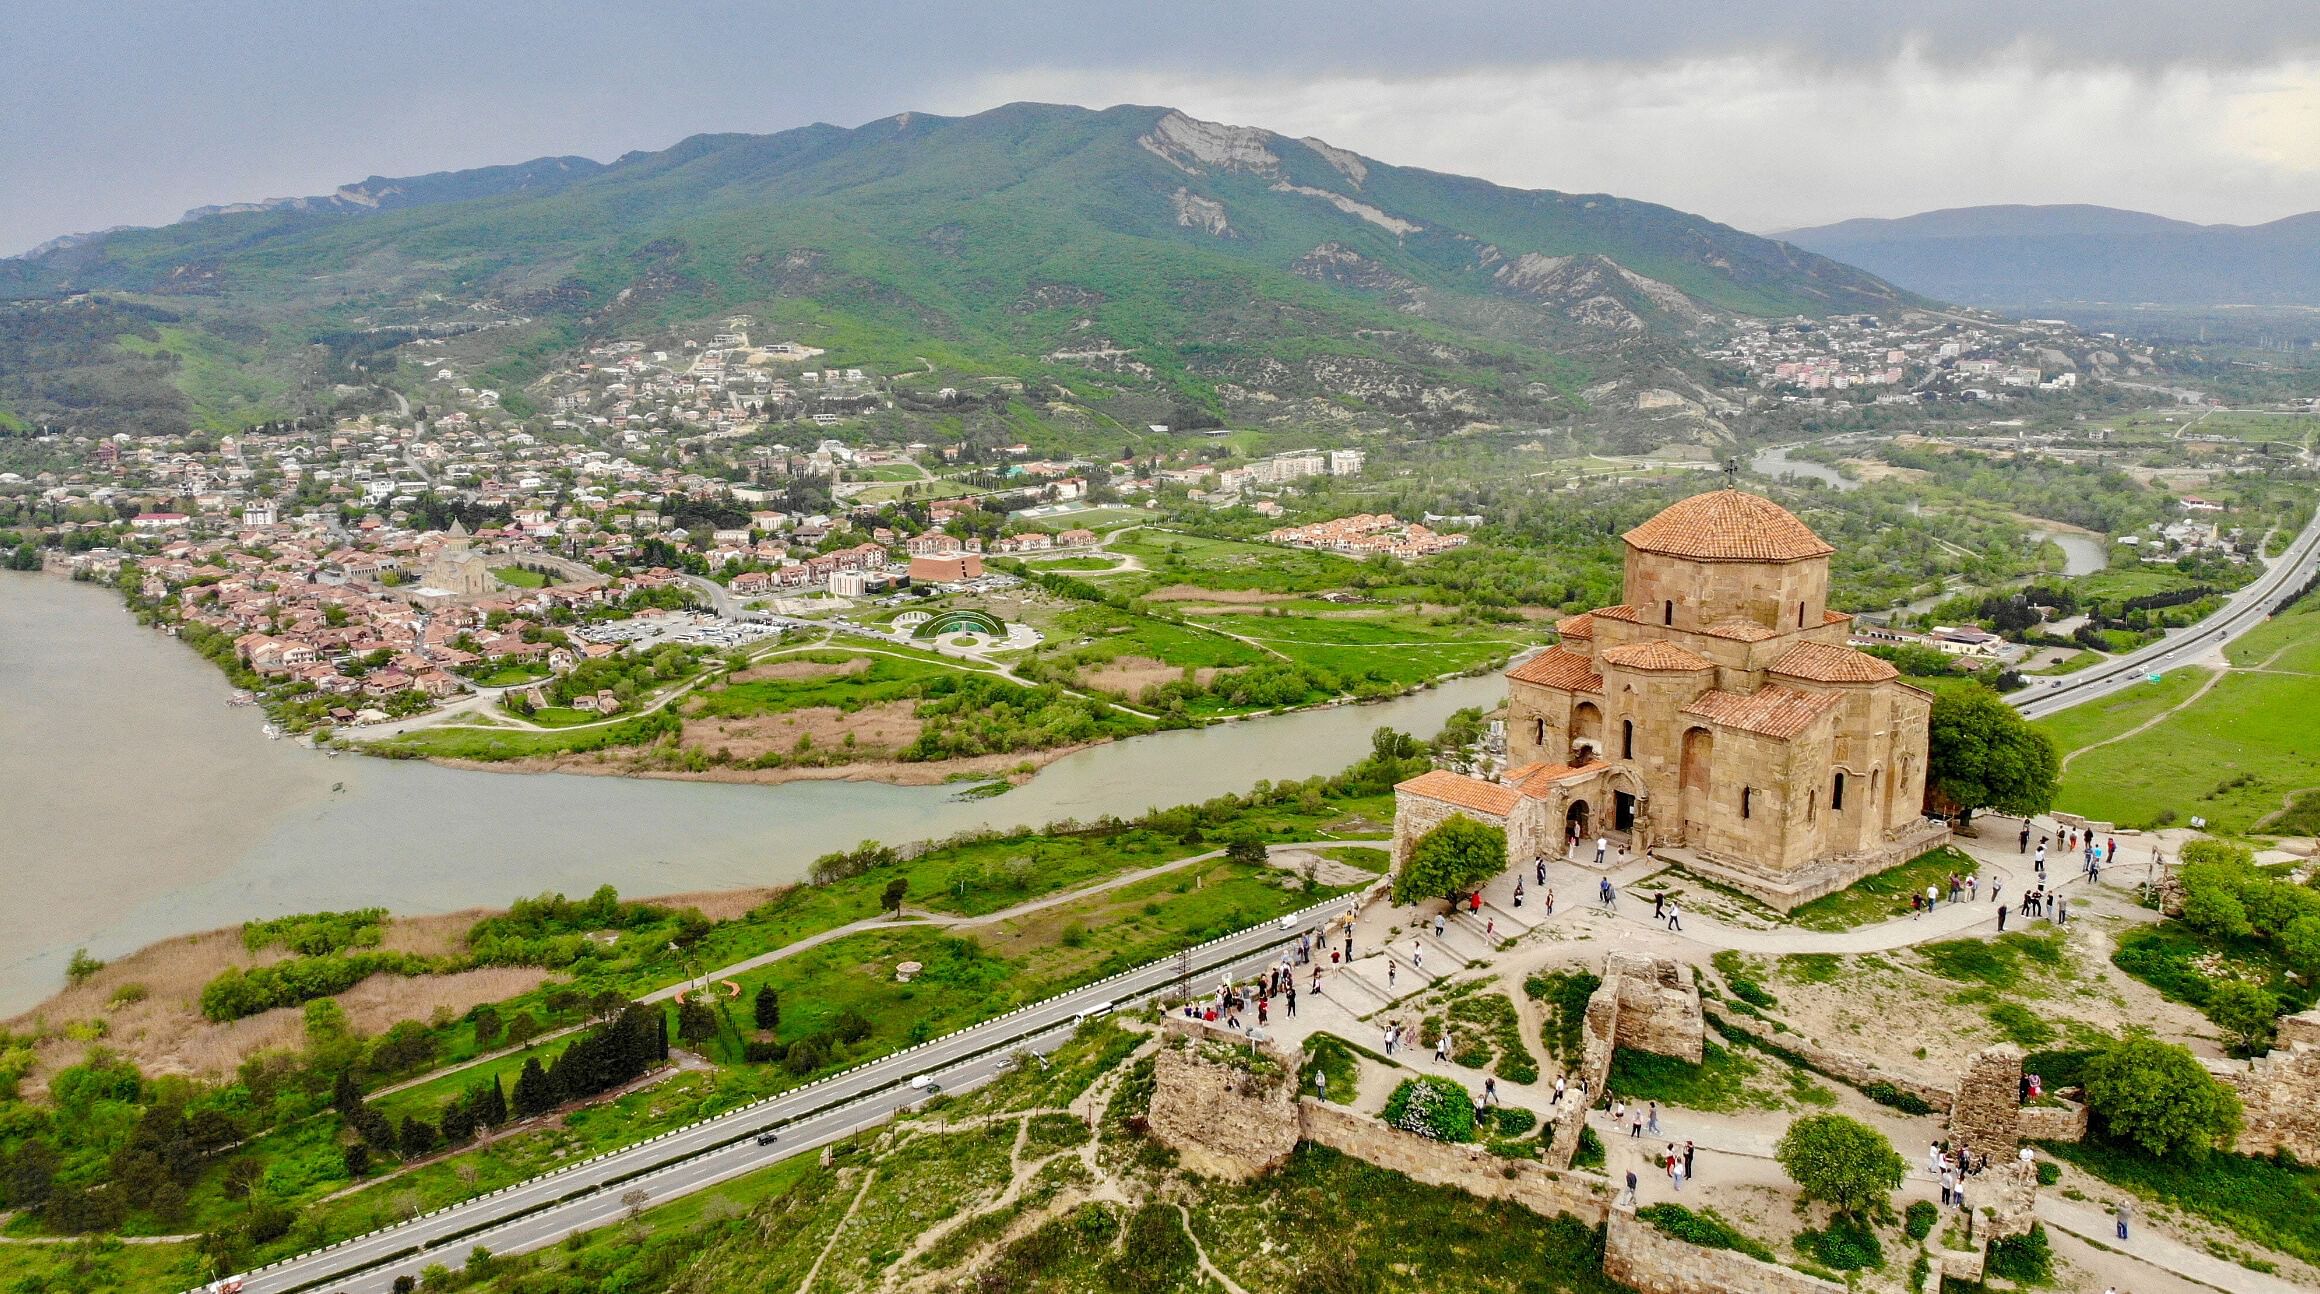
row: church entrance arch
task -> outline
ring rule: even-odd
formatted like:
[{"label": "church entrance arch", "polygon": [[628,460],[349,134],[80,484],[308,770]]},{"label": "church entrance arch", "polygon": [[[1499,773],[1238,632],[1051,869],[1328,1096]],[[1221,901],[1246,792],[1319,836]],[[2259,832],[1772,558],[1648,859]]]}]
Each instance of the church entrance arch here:
[{"label": "church entrance arch", "polygon": [[1591,815],[1589,803],[1583,799],[1575,799],[1570,804],[1565,815],[1565,833],[1567,839],[1579,840],[1589,835],[1591,828]]}]

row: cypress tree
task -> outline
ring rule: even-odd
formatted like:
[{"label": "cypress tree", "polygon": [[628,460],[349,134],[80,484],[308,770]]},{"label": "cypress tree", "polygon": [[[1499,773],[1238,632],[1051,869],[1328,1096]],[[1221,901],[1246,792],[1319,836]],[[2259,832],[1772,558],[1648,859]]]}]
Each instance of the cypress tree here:
[{"label": "cypress tree", "polygon": [[754,1021],[757,1028],[770,1031],[778,1029],[780,1012],[778,994],[769,984],[760,987],[753,1000]]},{"label": "cypress tree", "polygon": [[397,1139],[404,1159],[413,1159],[424,1155],[434,1147],[437,1139],[436,1129],[430,1124],[413,1116],[405,1116]]},{"label": "cypress tree", "polygon": [[335,1081],[331,1104],[344,1116],[350,1116],[355,1109],[362,1104],[362,1093],[353,1079],[349,1070],[341,1070]]},{"label": "cypress tree", "polygon": [[514,1086],[512,1097],[512,1110],[518,1118],[530,1118],[549,1110],[557,1104],[555,1090],[537,1058],[533,1057],[527,1060]]}]

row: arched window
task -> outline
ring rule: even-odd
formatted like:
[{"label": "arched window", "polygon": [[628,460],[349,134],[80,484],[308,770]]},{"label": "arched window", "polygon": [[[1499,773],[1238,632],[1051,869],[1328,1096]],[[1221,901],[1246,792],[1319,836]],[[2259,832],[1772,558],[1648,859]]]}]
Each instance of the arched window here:
[{"label": "arched window", "polygon": [[1817,812],[1817,791],[1808,791],[1807,819],[1809,823],[1816,820]]},{"label": "arched window", "polygon": [[1744,819],[1750,818],[1752,813],[1752,805],[1753,787],[1743,787],[1740,805],[1740,816]]},{"label": "arched window", "polygon": [[1535,729],[1534,744],[1541,746],[1545,745],[1546,735],[1543,718],[1534,719]]},{"label": "arched window", "polygon": [[1672,600],[1668,600],[1663,603],[1663,625],[1672,626]]},{"label": "arched window", "polygon": [[1633,746],[1634,726],[1633,720],[1623,720],[1622,729],[1622,758],[1631,760],[1634,756]]},{"label": "arched window", "polygon": [[1832,811],[1842,811],[1844,806],[1844,796],[1846,779],[1845,772],[1838,771],[1834,774],[1832,786]]},{"label": "arched window", "polygon": [[1800,600],[1797,621],[1799,629],[1805,627],[1806,603]]}]

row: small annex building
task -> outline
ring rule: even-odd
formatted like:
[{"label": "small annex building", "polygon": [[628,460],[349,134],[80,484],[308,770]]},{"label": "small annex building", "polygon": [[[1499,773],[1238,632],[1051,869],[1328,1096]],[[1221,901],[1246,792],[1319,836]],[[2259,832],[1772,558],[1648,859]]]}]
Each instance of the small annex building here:
[{"label": "small annex building", "polygon": [[1624,602],[1562,620],[1559,644],[1507,671],[1507,772],[1495,781],[1436,769],[1398,785],[1394,842],[1398,864],[1420,836],[1451,814],[1463,813],[1506,829],[1511,859],[1563,855],[1570,842],[1587,842],[1574,856],[1591,864],[1595,838],[1608,837],[1632,853],[1654,852],[1785,909],[1938,846],[1947,828],[1922,816],[1931,695],[1901,681],[1893,665],[1848,646],[1850,616],[1827,608],[1831,546],[1788,510],[1758,495],[1728,488],[1682,500],[1625,534]]}]

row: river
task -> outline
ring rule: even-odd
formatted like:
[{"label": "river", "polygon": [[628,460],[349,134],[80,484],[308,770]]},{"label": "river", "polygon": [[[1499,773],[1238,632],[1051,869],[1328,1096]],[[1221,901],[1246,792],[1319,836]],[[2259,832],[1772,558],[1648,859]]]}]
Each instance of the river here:
[{"label": "river", "polygon": [[[1750,469],[1758,474],[1774,479],[1786,476],[1820,481],[1841,492],[1859,488],[1861,482],[1846,477],[1833,467],[1813,461],[1792,457],[1788,451],[1798,446],[1784,444],[1759,451],[1750,459]],[[2064,576],[2075,577],[2097,573],[2107,567],[2107,549],[2102,537],[2075,531],[2054,531],[2034,529],[2030,532],[2034,539],[2053,541],[2065,554]]]},{"label": "river", "polygon": [[371,906],[418,914],[494,904],[551,889],[577,894],[608,882],[631,896],[779,883],[800,878],[812,857],[871,838],[897,843],[982,827],[1129,815],[1277,780],[1334,772],[1361,757],[1381,724],[1429,736],[1457,707],[1496,705],[1504,693],[1497,675],[1461,680],[1403,698],[1130,739],[1072,754],[997,798],[957,800],[954,789],[821,780],[770,786],[453,770],[423,763],[327,755],[262,735],[260,711],[224,705],[230,689],[216,669],[174,640],[137,626],[109,590],[44,576],[0,573],[0,871],[9,901],[0,907],[0,1016],[27,1008],[58,987],[73,948],[110,958],[161,938],[289,912]]}]

